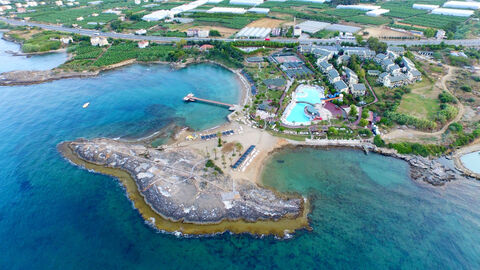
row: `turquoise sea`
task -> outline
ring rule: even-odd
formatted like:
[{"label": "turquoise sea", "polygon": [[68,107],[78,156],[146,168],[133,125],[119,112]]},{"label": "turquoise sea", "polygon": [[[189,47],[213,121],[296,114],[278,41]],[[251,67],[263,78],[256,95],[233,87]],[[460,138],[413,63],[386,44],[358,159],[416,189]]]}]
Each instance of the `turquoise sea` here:
[{"label": "turquoise sea", "polygon": [[3,33],[0,31],[0,73],[5,72],[16,70],[46,70],[51,69],[58,66],[66,61],[68,57],[66,53],[54,53],[42,55],[26,56],[15,56],[8,52],[20,52],[20,45],[2,39]]},{"label": "turquoise sea", "polygon": [[[408,176],[408,166],[402,161],[373,154],[366,156],[359,151],[301,149],[280,151],[271,158],[264,173],[265,184],[284,191],[301,193],[312,200],[311,231],[301,230],[290,239],[225,234],[206,237],[179,237],[158,232],[145,223],[125,195],[125,191],[114,178],[81,170],[63,159],[55,148],[59,142],[80,137],[142,137],[172,124],[189,126],[195,129],[207,128],[223,123],[229,112],[224,108],[198,103],[186,104],[180,99],[190,91],[199,96],[233,103],[239,100],[239,83],[229,71],[213,65],[196,65],[176,72],[163,66],[136,65],[86,79],[70,79],[29,86],[0,87],[0,269],[336,269],[480,269],[480,182],[464,180],[437,188],[412,181]],[[87,110],[81,107],[86,101],[91,103]]]}]

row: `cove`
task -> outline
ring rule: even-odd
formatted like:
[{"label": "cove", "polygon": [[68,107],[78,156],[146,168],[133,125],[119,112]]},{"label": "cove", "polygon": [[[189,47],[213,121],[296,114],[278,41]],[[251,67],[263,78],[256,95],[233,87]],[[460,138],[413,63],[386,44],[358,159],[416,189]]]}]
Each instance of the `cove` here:
[{"label": "cove", "polygon": [[[307,148],[285,149],[273,155],[265,166],[263,183],[280,191],[298,192],[309,197],[313,205],[310,215],[311,231],[301,230],[287,240],[280,240],[270,236],[259,238],[246,234],[232,235],[227,233],[208,237],[181,237],[160,232],[147,225],[127,197],[124,187],[115,179],[78,168],[62,158],[56,148],[58,142],[80,138],[110,137],[139,138],[171,125],[189,126],[198,130],[222,124],[229,112],[224,108],[198,103],[185,104],[181,99],[186,93],[193,92],[198,96],[230,103],[239,103],[239,84],[232,72],[213,65],[197,65],[176,71],[164,66],[135,65],[103,74],[95,78],[62,80],[37,85],[0,87],[0,209],[0,262],[4,269],[208,269],[365,269],[479,269],[480,183],[473,181],[457,181],[438,188],[414,182],[408,176],[408,168],[404,162],[392,158],[345,149],[323,150]],[[87,110],[81,107],[86,101],[91,103]]]},{"label": "cove", "polygon": [[0,33],[0,73],[17,70],[46,70],[54,68],[62,64],[67,60],[68,56],[66,53],[53,53],[40,55],[24,56],[15,56],[6,51],[17,52],[21,52],[21,48],[19,44],[2,39],[3,33]]},{"label": "cove", "polygon": [[400,160],[371,153],[367,156],[360,151],[345,149],[327,150],[307,148],[281,150],[273,156],[264,171],[264,183],[281,191],[295,191],[312,198],[311,225],[314,229],[311,233],[299,236],[292,241],[291,252],[300,259],[316,258],[310,263],[298,260],[299,265],[306,267],[315,267],[314,262],[326,268],[341,269],[473,269],[480,267],[480,247],[476,244],[480,239],[480,212],[477,207],[480,203],[480,183],[472,180],[458,180],[440,188],[433,187],[427,184],[414,182],[408,177],[408,165]]}]

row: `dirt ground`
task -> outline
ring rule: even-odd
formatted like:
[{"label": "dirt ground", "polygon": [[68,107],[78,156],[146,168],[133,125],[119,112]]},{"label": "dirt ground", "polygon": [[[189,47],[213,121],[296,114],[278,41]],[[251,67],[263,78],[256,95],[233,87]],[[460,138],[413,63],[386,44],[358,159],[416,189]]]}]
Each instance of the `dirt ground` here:
[{"label": "dirt ground", "polygon": [[381,27],[370,27],[366,28],[361,32],[365,31],[369,33],[368,36],[369,37],[409,37],[414,35],[406,33],[405,33],[392,30],[384,26],[379,26]]},{"label": "dirt ground", "polygon": [[274,19],[266,18],[262,18],[247,25],[247,27],[259,27],[272,28],[279,27],[285,21]]},{"label": "dirt ground", "polygon": [[185,31],[189,29],[209,30],[215,30],[219,31],[222,36],[223,37],[227,37],[227,38],[236,33],[239,30],[230,28],[219,26],[194,26],[191,24],[179,24],[172,28],[172,30]]}]

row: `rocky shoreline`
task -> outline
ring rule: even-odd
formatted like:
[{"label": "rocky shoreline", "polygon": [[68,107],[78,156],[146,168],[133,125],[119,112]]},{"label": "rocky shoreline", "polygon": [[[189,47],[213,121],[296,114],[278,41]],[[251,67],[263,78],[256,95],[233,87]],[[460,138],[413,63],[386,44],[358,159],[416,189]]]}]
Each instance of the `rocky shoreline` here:
[{"label": "rocky shoreline", "polygon": [[103,166],[120,169],[126,171],[132,176],[145,200],[153,209],[163,217],[172,221],[181,221],[186,223],[203,224],[218,223],[224,220],[243,220],[249,222],[255,222],[259,220],[270,220],[274,221],[286,218],[294,219],[303,215],[305,209],[304,198],[279,195],[271,190],[257,186],[250,181],[235,181],[228,176],[217,172],[213,168],[205,166],[206,160],[192,151],[187,149],[158,151],[139,144],[133,144],[107,139],[86,140],[80,139],[75,141],[62,143],[71,149],[75,155],[88,162]]},{"label": "rocky shoreline", "polygon": [[442,186],[449,182],[457,179],[459,175],[453,170],[443,165],[439,162],[437,160],[415,155],[406,155],[397,153],[396,150],[385,148],[380,148],[369,142],[364,142],[356,140],[347,141],[323,140],[313,141],[306,141],[304,144],[296,142],[292,144],[303,145],[311,147],[323,147],[356,148],[367,152],[371,152],[404,160],[410,165],[410,177],[417,181],[422,181],[435,186]]}]

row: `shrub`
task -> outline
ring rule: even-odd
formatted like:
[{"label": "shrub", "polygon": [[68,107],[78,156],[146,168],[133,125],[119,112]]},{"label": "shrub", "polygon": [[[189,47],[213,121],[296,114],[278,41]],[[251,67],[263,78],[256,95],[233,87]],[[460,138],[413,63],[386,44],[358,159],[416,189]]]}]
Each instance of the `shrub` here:
[{"label": "shrub", "polygon": [[378,147],[384,147],[386,145],[384,140],[382,139],[381,139],[380,135],[376,135],[374,138],[374,144]]}]

